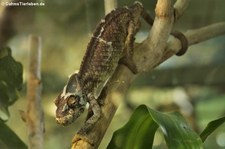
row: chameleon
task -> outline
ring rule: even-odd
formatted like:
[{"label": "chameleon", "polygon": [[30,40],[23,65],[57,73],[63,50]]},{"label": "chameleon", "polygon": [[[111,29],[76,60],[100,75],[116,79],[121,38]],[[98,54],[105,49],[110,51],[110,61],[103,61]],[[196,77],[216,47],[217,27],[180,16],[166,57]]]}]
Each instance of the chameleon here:
[{"label": "chameleon", "polygon": [[[143,6],[140,2],[136,2],[129,7],[117,8],[113,10],[102,19],[96,28],[88,44],[87,49],[80,67],[79,71],[72,74],[69,79],[62,92],[55,100],[56,110],[56,121],[60,124],[65,126],[70,124],[74,122],[84,111],[88,102],[89,104],[89,110],[88,116],[82,128],[78,133],[82,134],[90,130],[94,126],[101,116],[101,112],[100,103],[98,102],[98,98],[119,64],[123,64],[127,66],[133,73],[137,73],[137,70],[132,59],[133,51],[133,46],[135,38],[134,36],[138,31],[140,27],[140,19],[143,18],[149,25],[153,25],[153,20],[149,14],[146,11]],[[171,32],[172,35],[180,40],[182,44],[182,49],[176,54],[179,56],[183,55],[186,51],[188,46],[187,40],[183,34],[179,32]]]},{"label": "chameleon", "polygon": [[60,124],[65,126],[70,124],[74,121],[84,112],[86,104],[89,103],[89,108],[92,112],[92,116],[87,119],[83,127],[85,130],[89,130],[98,120],[101,116],[101,112],[100,105],[97,100],[99,98],[100,94],[117,67],[120,63],[126,65],[133,73],[137,72],[136,68],[132,60],[133,50],[133,46],[136,34],[140,27],[140,18],[144,18],[147,23],[151,24],[154,22],[151,18],[147,13],[140,2],[136,2],[129,7],[116,8],[104,17],[97,26],[88,44],[86,52],[84,56],[78,72],[74,73],[70,76],[68,81],[66,85],[60,95],[56,98],[55,102],[56,108],[56,121]]}]

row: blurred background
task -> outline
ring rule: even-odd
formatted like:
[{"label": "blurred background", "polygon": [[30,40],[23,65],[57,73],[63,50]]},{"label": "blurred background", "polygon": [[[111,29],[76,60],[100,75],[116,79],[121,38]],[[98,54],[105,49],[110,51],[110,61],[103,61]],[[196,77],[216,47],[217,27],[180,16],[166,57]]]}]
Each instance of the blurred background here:
[{"label": "blurred background", "polygon": [[[27,142],[27,136],[25,123],[21,119],[18,110],[25,110],[26,106],[26,79],[29,43],[28,38],[30,34],[34,34],[39,35],[42,39],[42,73],[43,93],[42,104],[44,109],[45,119],[45,139],[44,145],[46,149],[66,149],[70,148],[72,137],[84,122],[85,114],[72,125],[65,127],[56,124],[54,99],[64,87],[70,74],[79,69],[80,64],[88,43],[97,23],[104,17],[104,0],[87,0],[79,1],[69,0],[65,1],[59,0],[39,0],[46,5],[35,7],[10,7],[0,6],[0,17],[3,18],[5,14],[3,10],[9,11],[8,15],[13,18],[11,26],[7,26],[6,31],[9,33],[6,39],[0,39],[2,45],[7,45],[12,49],[12,53],[15,59],[23,64],[24,70],[24,86],[20,98],[15,104],[10,107],[10,117],[7,123],[20,137],[25,142]],[[140,75],[133,83],[115,116],[101,144],[100,148],[105,148],[112,136],[113,131],[119,128],[125,124],[136,107],[141,104],[145,104],[155,109],[162,111],[179,111],[182,113],[197,132],[201,132],[206,126],[209,121],[213,120],[225,115],[225,36],[220,36],[198,44],[191,46],[186,54],[181,57],[173,57],[162,64],[153,71]],[[196,0],[190,2],[190,5],[180,20],[176,23],[175,28],[183,32],[221,21],[225,21],[225,14],[224,10],[225,0]],[[215,148],[220,149],[225,148],[225,126],[220,127],[206,140],[205,147],[207,149]],[[136,42],[141,42],[147,35],[149,31],[149,27],[143,20],[142,27],[136,38]],[[141,0],[144,6],[153,17],[156,0]],[[161,149],[165,148],[163,136],[159,131],[155,137],[154,145],[156,149]],[[119,7],[133,4],[134,0],[122,0],[117,2]],[[0,2],[7,2],[7,0],[0,0]]]}]

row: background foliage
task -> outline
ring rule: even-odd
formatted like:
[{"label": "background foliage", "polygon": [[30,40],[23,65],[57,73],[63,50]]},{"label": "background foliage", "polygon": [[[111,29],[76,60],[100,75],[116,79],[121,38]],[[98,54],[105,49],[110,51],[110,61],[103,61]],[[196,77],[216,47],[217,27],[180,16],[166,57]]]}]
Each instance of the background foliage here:
[{"label": "background foliage", "polygon": [[0,50],[0,133],[0,148],[8,149],[13,148],[17,146],[21,149],[23,149],[27,148],[26,146],[14,132],[6,125],[5,125],[4,121],[8,120],[10,114],[8,110],[8,107],[14,103],[18,98],[18,91],[21,90],[22,84],[22,64],[14,60],[11,53],[11,49],[7,48],[5,48]]}]

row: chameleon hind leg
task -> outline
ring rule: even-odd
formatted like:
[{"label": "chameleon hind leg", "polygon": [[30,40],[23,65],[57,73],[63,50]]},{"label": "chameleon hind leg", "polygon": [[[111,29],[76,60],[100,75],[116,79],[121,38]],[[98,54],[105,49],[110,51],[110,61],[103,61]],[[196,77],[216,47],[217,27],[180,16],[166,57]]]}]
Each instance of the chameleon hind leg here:
[{"label": "chameleon hind leg", "polygon": [[[134,42],[135,38],[134,37],[137,31],[139,27],[139,25],[138,25],[135,27],[134,23],[132,21],[129,23],[128,30],[128,34],[126,38],[125,44],[124,53],[125,56],[120,59],[119,63],[122,64],[123,64],[129,68],[134,74],[138,73],[137,67],[136,66],[134,62],[132,56],[133,58],[133,52]],[[138,28],[136,27],[138,26]]]},{"label": "chameleon hind leg", "polygon": [[[134,37],[137,32],[139,29],[141,25],[139,18],[137,19],[138,20],[130,21],[128,29],[128,34],[125,43],[125,47],[124,52],[125,50],[125,55],[122,59],[121,58],[119,63],[126,65],[134,74],[138,73],[137,67],[136,66],[134,62],[132,57],[133,55],[134,43],[135,37]],[[154,20],[152,18],[147,12],[141,4],[141,16],[149,25],[153,25]],[[137,23],[134,23],[135,22]]]}]

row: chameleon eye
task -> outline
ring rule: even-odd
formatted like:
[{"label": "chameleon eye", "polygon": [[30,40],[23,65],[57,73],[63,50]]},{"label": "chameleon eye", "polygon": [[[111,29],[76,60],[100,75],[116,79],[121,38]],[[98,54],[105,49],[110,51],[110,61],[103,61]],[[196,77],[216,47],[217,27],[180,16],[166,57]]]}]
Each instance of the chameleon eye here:
[{"label": "chameleon eye", "polygon": [[70,108],[74,108],[77,104],[78,102],[79,104],[80,98],[79,96],[70,96],[67,101],[67,103]]}]

